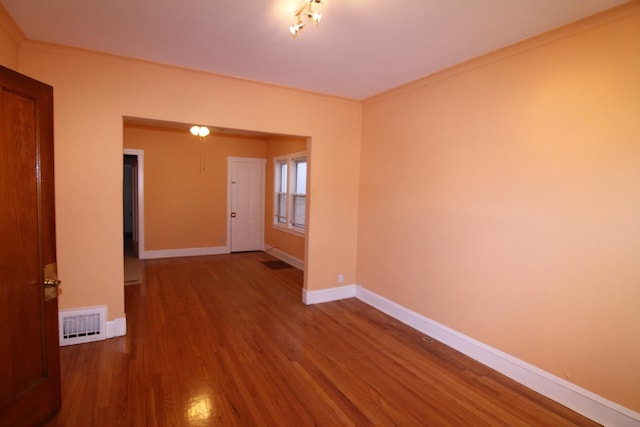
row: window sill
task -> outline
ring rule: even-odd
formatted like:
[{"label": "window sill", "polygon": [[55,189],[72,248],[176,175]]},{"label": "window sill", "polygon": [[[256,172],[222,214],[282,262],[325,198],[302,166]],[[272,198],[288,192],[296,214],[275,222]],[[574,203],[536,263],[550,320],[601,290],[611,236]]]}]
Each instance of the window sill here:
[{"label": "window sill", "polygon": [[298,237],[305,238],[305,232],[303,231],[299,231],[295,229],[290,228],[284,225],[274,224],[272,224],[272,228],[286,233],[294,235]]}]

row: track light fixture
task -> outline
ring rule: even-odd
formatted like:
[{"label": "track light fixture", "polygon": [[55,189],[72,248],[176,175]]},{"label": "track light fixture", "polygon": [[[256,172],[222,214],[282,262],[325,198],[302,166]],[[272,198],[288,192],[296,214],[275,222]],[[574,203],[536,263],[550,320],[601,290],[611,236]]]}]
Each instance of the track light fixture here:
[{"label": "track light fixture", "polygon": [[304,28],[305,24],[310,22],[318,25],[322,17],[321,14],[313,10],[313,4],[323,4],[321,0],[304,0],[304,4],[298,9],[294,15],[297,19],[296,23],[289,27],[290,32],[293,37],[296,37],[299,32]]}]

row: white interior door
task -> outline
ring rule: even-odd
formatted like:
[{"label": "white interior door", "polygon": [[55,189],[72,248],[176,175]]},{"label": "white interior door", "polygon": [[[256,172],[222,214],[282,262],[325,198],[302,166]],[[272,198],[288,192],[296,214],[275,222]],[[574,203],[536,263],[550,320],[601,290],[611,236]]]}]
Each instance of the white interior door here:
[{"label": "white interior door", "polygon": [[264,217],[265,171],[266,159],[228,157],[228,211],[229,215],[228,228],[230,247],[230,252],[255,251],[263,249],[264,235]]}]

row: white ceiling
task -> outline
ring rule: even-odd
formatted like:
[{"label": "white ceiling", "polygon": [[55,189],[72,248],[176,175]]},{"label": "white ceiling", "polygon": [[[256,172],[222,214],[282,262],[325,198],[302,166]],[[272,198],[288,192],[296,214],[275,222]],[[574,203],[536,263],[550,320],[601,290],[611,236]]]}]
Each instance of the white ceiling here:
[{"label": "white ceiling", "polygon": [[621,4],[629,0],[325,0],[325,4],[317,8],[323,15],[320,26],[306,26],[296,39],[290,36],[288,28],[294,21],[293,14],[303,0],[0,0],[29,39],[83,48],[344,97],[355,99],[363,99],[482,54]]}]

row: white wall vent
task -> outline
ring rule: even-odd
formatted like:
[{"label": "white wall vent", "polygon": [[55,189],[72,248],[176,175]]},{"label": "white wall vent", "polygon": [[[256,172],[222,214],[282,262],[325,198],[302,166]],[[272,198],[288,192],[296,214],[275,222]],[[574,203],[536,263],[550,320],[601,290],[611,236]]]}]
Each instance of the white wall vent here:
[{"label": "white wall vent", "polygon": [[107,338],[106,323],[106,306],[99,306],[68,310],[59,310],[59,337],[60,345],[63,346],[90,342],[104,340]]}]

